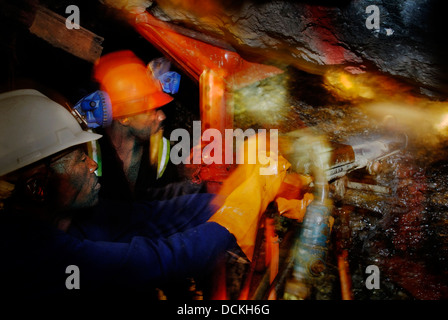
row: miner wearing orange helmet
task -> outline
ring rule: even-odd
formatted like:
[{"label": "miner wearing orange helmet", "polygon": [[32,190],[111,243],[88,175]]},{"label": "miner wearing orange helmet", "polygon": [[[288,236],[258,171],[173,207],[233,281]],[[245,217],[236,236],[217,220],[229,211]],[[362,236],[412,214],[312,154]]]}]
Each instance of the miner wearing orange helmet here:
[{"label": "miner wearing orange helmet", "polygon": [[157,166],[151,165],[150,160],[154,158],[154,150],[158,151],[158,145],[162,138],[163,129],[162,124],[166,117],[164,113],[160,108],[173,100],[171,96],[163,92],[161,84],[153,75],[140,58],[128,50],[106,54],[95,63],[94,70],[94,76],[100,85],[102,91],[106,92],[110,99],[113,119],[111,125],[103,129],[105,138],[100,141],[102,157],[102,196],[107,198],[131,200],[138,199],[149,199],[147,190],[165,186],[178,179],[177,171],[172,163],[168,163],[169,169],[162,179],[157,175]]},{"label": "miner wearing orange helmet", "polygon": [[99,59],[95,65],[94,74],[95,79],[99,82],[103,90],[107,92],[110,98],[112,104],[113,118],[118,119],[154,110],[174,100],[171,96],[163,92],[161,84],[151,73],[142,61],[132,52],[128,50],[124,50],[107,54]]}]

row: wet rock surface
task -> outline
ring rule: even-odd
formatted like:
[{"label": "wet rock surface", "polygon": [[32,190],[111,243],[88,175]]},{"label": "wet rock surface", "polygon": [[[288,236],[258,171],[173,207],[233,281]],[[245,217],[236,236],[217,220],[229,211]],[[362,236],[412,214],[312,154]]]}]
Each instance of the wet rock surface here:
[{"label": "wet rock surface", "polygon": [[[329,268],[319,281],[323,284],[322,291],[328,291],[329,281],[332,285],[332,299],[338,292],[339,279],[337,275],[336,258],[341,233],[346,229],[350,231],[342,238],[349,253],[354,299],[448,299],[447,227],[448,215],[446,197],[447,191],[447,144],[444,138],[433,132],[422,132],[406,126],[399,129],[406,133],[409,139],[407,148],[379,162],[380,169],[378,173],[372,176],[367,170],[359,170],[349,174],[348,179],[387,187],[392,191],[387,196],[377,193],[348,191],[344,199],[335,202],[335,225],[333,231],[332,250],[328,260]],[[363,138],[375,133],[392,134],[398,126],[392,128],[384,123],[384,119],[372,118],[360,104],[334,101],[330,96],[320,95],[321,99],[328,99],[326,103],[306,103],[300,94],[292,97],[296,111],[306,125],[318,128],[318,132],[324,132],[330,140],[341,142],[347,141],[352,137]],[[365,283],[367,276],[365,269],[368,265],[377,265],[381,273],[380,290],[367,290]],[[348,210],[348,221],[341,220],[338,210]],[[316,298],[328,296],[316,289]]]},{"label": "wet rock surface", "polygon": [[[444,17],[446,10],[442,1],[431,0],[417,1],[398,0],[394,1],[330,1],[237,1],[225,2],[216,0],[209,2],[207,6],[197,6],[194,1],[179,2],[172,0],[162,0],[148,10],[159,18],[223,39],[230,44],[241,54],[255,60],[270,61],[279,59],[306,71],[321,74],[330,66],[342,67],[353,73],[369,71],[379,71],[402,80],[415,86],[425,95],[444,98],[448,92],[447,82],[448,66],[445,56],[448,47],[443,38],[445,27]],[[376,8],[372,9],[366,9],[373,4]]]}]

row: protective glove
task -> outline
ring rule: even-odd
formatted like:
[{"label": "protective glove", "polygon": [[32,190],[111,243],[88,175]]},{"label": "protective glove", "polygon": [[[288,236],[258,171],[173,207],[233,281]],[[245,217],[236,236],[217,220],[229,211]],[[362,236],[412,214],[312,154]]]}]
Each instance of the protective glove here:
[{"label": "protective glove", "polygon": [[307,206],[314,200],[314,196],[310,193],[306,193],[302,200],[294,199],[287,199],[279,197],[275,200],[278,208],[279,214],[288,218],[297,220],[298,222],[302,222],[306,211]]},{"label": "protective glove", "polygon": [[[270,165],[263,165],[259,163],[253,165],[241,164],[229,178],[231,182],[233,180],[241,181],[243,176],[247,178],[242,182],[228,195],[223,204],[213,216],[208,221],[215,222],[225,227],[231,233],[235,236],[238,244],[249,260],[252,260],[258,224],[261,214],[265,211],[269,203],[275,199],[281,184],[286,175],[287,170],[290,166],[289,162],[281,156],[272,155]],[[260,168],[268,170],[270,174],[260,174]]]}]

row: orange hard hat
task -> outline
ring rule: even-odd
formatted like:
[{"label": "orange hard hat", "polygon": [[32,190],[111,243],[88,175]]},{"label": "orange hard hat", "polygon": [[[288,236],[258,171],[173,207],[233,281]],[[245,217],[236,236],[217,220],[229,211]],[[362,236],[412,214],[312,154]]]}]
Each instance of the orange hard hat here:
[{"label": "orange hard hat", "polygon": [[107,54],[102,57],[95,63],[94,70],[94,77],[101,84],[101,89],[107,92],[110,98],[112,106],[112,114],[113,118],[132,115],[160,107],[174,100],[171,96],[163,92],[160,82],[154,77],[146,67],[142,60],[137,57],[134,53],[128,50],[124,50]]}]

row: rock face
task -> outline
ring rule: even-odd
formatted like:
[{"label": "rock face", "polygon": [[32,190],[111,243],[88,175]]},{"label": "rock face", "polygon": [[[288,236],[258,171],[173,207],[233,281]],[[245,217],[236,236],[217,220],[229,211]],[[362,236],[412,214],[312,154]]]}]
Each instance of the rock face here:
[{"label": "rock face", "polygon": [[394,77],[414,86],[423,94],[442,99],[448,95],[448,62],[444,55],[448,52],[444,38],[445,24],[443,20],[446,14],[442,1],[430,0],[408,1],[404,0],[386,1],[350,0],[304,1],[300,2],[284,0],[270,1],[247,0],[243,1],[208,1],[205,6],[197,1],[160,0],[147,10],[158,18],[188,27],[224,40],[230,44],[242,55],[254,60],[282,62],[312,73],[322,74],[330,67],[340,67],[354,74],[370,71],[378,71]]}]

